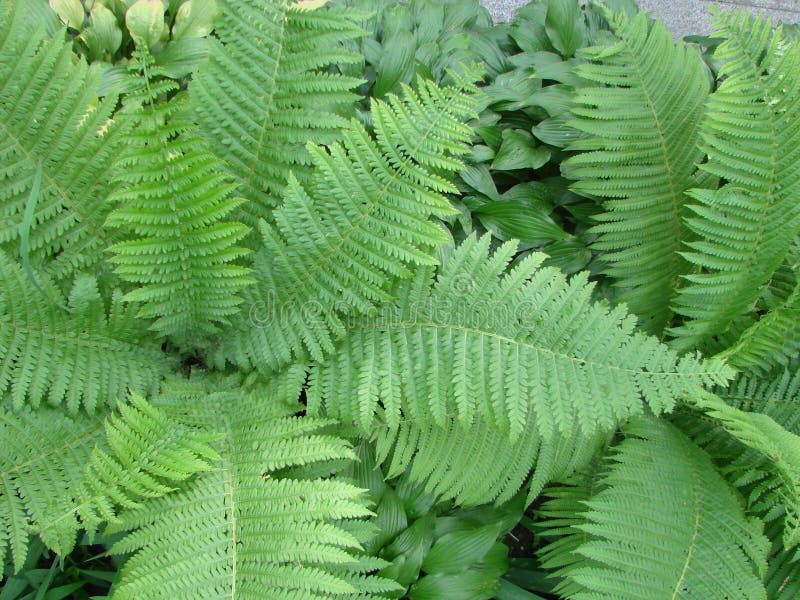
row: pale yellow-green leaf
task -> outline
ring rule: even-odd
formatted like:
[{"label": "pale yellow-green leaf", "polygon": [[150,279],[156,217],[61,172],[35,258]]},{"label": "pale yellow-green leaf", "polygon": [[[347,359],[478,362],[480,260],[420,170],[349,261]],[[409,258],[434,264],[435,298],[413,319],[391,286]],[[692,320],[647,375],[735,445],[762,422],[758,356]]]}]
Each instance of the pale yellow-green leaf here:
[{"label": "pale yellow-green leaf", "polygon": [[126,25],[133,38],[140,44],[145,44],[149,49],[157,43],[165,36],[168,30],[164,20],[164,6],[161,0],[137,0],[126,13]]},{"label": "pale yellow-green leaf", "polygon": [[218,9],[215,0],[187,0],[178,10],[172,32],[174,41],[185,38],[199,38],[207,36],[213,30],[214,20],[218,13]]},{"label": "pale yellow-green leaf", "polygon": [[91,12],[91,25],[83,33],[84,38],[90,40],[105,52],[112,54],[118,50],[121,44],[122,38],[122,32],[115,16],[109,9],[100,4],[95,4]]},{"label": "pale yellow-green leaf", "polygon": [[291,6],[293,8],[306,11],[316,9],[321,7],[325,5],[330,0],[300,0]]},{"label": "pale yellow-green leaf", "polygon": [[50,0],[50,7],[54,10],[65,25],[74,29],[81,29],[85,15],[83,6],[79,0]]}]

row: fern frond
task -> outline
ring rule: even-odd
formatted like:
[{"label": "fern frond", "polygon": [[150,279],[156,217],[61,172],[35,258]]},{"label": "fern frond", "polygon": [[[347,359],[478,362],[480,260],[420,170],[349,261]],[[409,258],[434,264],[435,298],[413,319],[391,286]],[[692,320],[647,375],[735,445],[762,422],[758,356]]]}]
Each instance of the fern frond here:
[{"label": "fern frond", "polygon": [[788,41],[779,29],[773,33],[770,21],[750,17],[743,11],[717,14],[714,34],[728,39],[716,50],[715,57],[724,62],[719,75],[725,78],[712,96],[702,128],[703,146],[709,158],[703,169],[732,183],[715,193],[698,189],[691,195],[698,203],[690,207],[694,215],[685,222],[701,241],[689,242],[684,256],[704,271],[686,276],[688,282],[675,301],[675,311],[687,317],[683,325],[673,330],[676,348],[685,349],[699,346],[706,340],[725,331],[735,319],[753,310],[754,305],[796,240],[800,227],[800,174],[796,166],[800,160],[800,123],[796,118],[800,105],[800,44]]},{"label": "fern frond", "polygon": [[584,471],[564,480],[560,484],[544,489],[541,495],[546,499],[534,511],[534,523],[544,545],[538,549],[537,555],[543,569],[548,570],[551,578],[558,578],[558,591],[561,596],[568,598],[576,597],[579,592],[586,592],[586,588],[570,577],[571,569],[577,566],[597,566],[601,564],[578,554],[577,549],[592,538],[583,528],[588,522],[586,515],[588,509],[586,505],[590,498],[604,487],[602,477],[607,466],[605,461],[597,461]]},{"label": "fern frond", "polygon": [[766,459],[764,469],[769,472],[766,487],[777,490],[778,502],[770,502],[771,505],[784,505],[786,513],[786,518],[783,543],[785,548],[789,549],[800,543],[800,437],[788,431],[769,416],[765,414],[740,410],[710,393],[704,393],[695,399],[696,405],[708,415],[718,420],[726,431],[747,447],[753,449]]},{"label": "fern frond", "polygon": [[281,471],[300,465],[334,459],[353,459],[353,451],[344,441],[320,431],[327,421],[293,416],[286,404],[298,398],[302,380],[292,371],[286,376],[294,382],[292,398],[280,398],[280,385],[266,396],[230,390],[230,381],[206,382],[168,392],[157,402],[189,422],[221,437],[214,447],[222,458],[216,468],[195,478],[180,492],[146,503],[144,508],[121,514],[123,524],[110,529],[134,529],[111,549],[116,553],[135,553],[123,566],[115,598],[218,598],[323,598],[358,593],[360,585],[393,591],[397,584],[374,577],[363,578],[352,571],[360,564],[370,570],[369,561],[359,563],[357,538],[334,522],[369,516],[358,488],[338,481],[283,478]]},{"label": "fern frond", "polygon": [[791,359],[800,356],[800,281],[789,296],[782,304],[771,309],[756,322],[743,332],[735,344],[716,356],[737,368],[755,370],[764,374],[777,367],[785,367]]},{"label": "fern frond", "polygon": [[700,408],[709,410],[715,420],[699,419],[696,412],[678,416],[679,426],[713,457],[724,476],[738,488],[746,498],[749,512],[755,514],[768,523],[778,523],[783,536],[779,543],[787,550],[797,543],[800,532],[797,521],[800,514],[800,502],[797,495],[798,485],[798,436],[800,432],[800,376],[787,371],[767,379],[741,377],[726,389],[715,390],[716,396],[707,400],[699,399]]},{"label": "fern frond", "polygon": [[574,587],[570,599],[618,598],[647,600],[685,598],[757,600],[766,598],[762,578],[768,546],[760,520],[747,520],[739,496],[716,471],[709,457],[669,423],[652,419],[638,419],[625,427],[626,439],[619,444],[612,464],[602,478],[602,489],[586,500],[587,510],[576,517],[577,523],[568,523],[567,535],[588,535],[587,540],[569,549],[561,572]]},{"label": "fern frond", "polygon": [[709,79],[697,49],[674,43],[671,34],[660,21],[650,26],[646,14],[641,12],[631,20],[624,14],[606,14],[617,43],[583,50],[583,57],[590,61],[575,68],[580,76],[598,85],[580,88],[576,93],[573,126],[591,136],[575,143],[572,149],[585,151],[563,162],[563,172],[567,177],[579,180],[571,186],[576,192],[610,200],[604,201],[605,212],[595,217],[603,222],[593,229],[601,235],[594,244],[595,249],[605,251],[606,272],[622,290],[621,298],[641,320],[647,332],[659,333],[671,317],[669,304],[687,267],[678,254],[688,233],[684,222],[686,190],[696,185],[694,175],[702,154],[695,148],[699,138],[699,127],[709,90]]},{"label": "fern frond", "polygon": [[109,259],[123,280],[140,284],[138,288],[125,294],[124,301],[140,303],[139,318],[155,319],[150,329],[185,340],[217,332],[217,324],[226,324],[228,317],[236,312],[242,300],[238,293],[252,282],[245,268],[234,263],[248,251],[234,246],[249,231],[243,224],[223,221],[244,200],[231,197],[234,186],[223,172],[221,163],[212,155],[185,116],[188,108],[180,97],[166,101],[166,96],[178,87],[170,80],[158,81],[150,58],[140,53],[132,90],[124,114],[129,122],[129,140],[118,161],[117,189],[109,200],[117,206],[107,219],[107,226],[125,228],[132,238],[113,245],[109,250],[115,255]]},{"label": "fern frond", "polygon": [[[1,0],[0,5],[0,183],[0,249],[13,256],[20,257],[20,238],[28,235],[28,257],[34,266],[42,267],[58,281],[69,281],[78,271],[96,268],[114,237],[102,229],[108,210],[106,202],[115,154],[119,146],[122,130],[111,118],[117,99],[112,96],[98,102],[95,91],[101,74],[99,69],[90,70],[84,61],[73,61],[72,47],[62,31],[46,42],[40,29],[33,27],[23,9],[17,8],[17,3]],[[38,165],[42,170],[40,194],[35,198],[30,197]],[[31,203],[34,227],[24,232],[26,208]]]},{"label": "fern frond", "polygon": [[31,535],[39,532],[44,543],[58,554],[65,555],[73,548],[80,526],[75,509],[74,493],[82,485],[85,466],[95,445],[102,440],[103,422],[102,415],[78,415],[70,418],[59,409],[43,408],[33,412],[25,410],[17,415],[0,406],[0,560],[4,557],[9,545],[15,570],[19,570],[24,563]]},{"label": "fern frond", "polygon": [[119,400],[125,398],[129,389],[144,393],[153,391],[171,363],[145,328],[135,317],[135,307],[124,306],[119,293],[114,293],[108,313],[94,279],[88,276],[78,276],[67,301],[49,277],[40,277],[40,292],[27,277],[22,268],[0,251],[0,395],[10,390],[12,407],[18,409],[27,403],[36,408],[44,399],[53,406],[65,402],[70,413],[75,413],[82,403],[89,413],[99,405],[114,405]]},{"label": "fern frond", "polygon": [[488,253],[490,235],[478,241],[473,236],[456,249],[431,286],[431,269],[422,269],[412,281],[398,283],[396,303],[387,305],[375,316],[351,322],[343,342],[325,363],[313,365],[307,399],[311,413],[323,412],[370,434],[378,424],[396,430],[402,419],[445,427],[450,416],[467,426],[478,419],[516,438],[525,431],[537,430],[546,442],[559,434],[570,437],[577,429],[587,435],[614,429],[620,421],[649,409],[657,414],[672,409],[676,401],[713,382],[724,382],[733,374],[723,363],[703,362],[692,356],[679,357],[656,339],[634,331],[635,319],[622,308],[592,302],[592,288],[585,273],[568,280],[557,268],[539,268],[546,255],[532,254],[506,274],[505,270],[517,250],[514,243],[503,244],[491,257]]},{"label": "fern frond", "polygon": [[221,13],[214,28],[221,41],[210,40],[209,59],[197,72],[189,89],[197,119],[214,152],[226,163],[247,202],[236,216],[253,228],[261,217],[270,221],[270,209],[277,204],[291,172],[303,183],[310,181],[311,159],[305,148],[307,141],[325,145],[339,139],[339,130],[347,126],[347,121],[340,113],[353,106],[357,98],[353,91],[361,81],[323,71],[330,64],[357,62],[361,57],[344,49],[340,43],[359,37],[362,32],[348,17],[344,9],[303,11],[288,0],[217,0]]},{"label": "fern frond", "polygon": [[[171,485],[209,468],[207,460],[218,458],[208,445],[209,435],[181,424],[134,395],[130,404],[121,404],[102,423],[98,417],[79,417],[71,419],[52,410],[14,415],[0,410],[0,559],[5,552],[7,540],[11,547],[15,566],[18,570],[24,561],[30,533],[38,534],[48,547],[60,554],[67,554],[74,545],[76,532],[82,527],[92,532],[102,520],[114,520],[117,507],[135,507],[140,499],[162,496],[172,490]],[[103,440],[101,422],[106,430]]]},{"label": "fern frond", "polygon": [[216,439],[214,434],[190,428],[167,416],[164,411],[150,405],[142,397],[132,394],[129,403],[117,406],[118,415],[113,412],[105,421],[105,433],[110,453],[96,447],[87,463],[83,483],[80,488],[78,512],[84,525],[90,530],[103,521],[117,521],[117,507],[132,509],[140,507],[143,500],[160,497],[174,490],[174,485],[211,468],[210,462],[220,458],[208,444]]},{"label": "fern frond", "polygon": [[444,428],[433,424],[417,425],[413,423],[402,423],[398,430],[383,429],[377,435],[377,461],[387,465],[387,479],[406,473],[409,480],[423,485],[426,492],[445,500],[453,499],[460,506],[475,506],[491,502],[499,505],[508,501],[530,480],[527,504],[531,504],[548,482],[567,478],[590,461],[600,446],[607,442],[608,434],[586,436],[577,429],[571,437],[559,436],[545,443],[536,431],[532,431],[509,444],[507,435],[479,421],[468,428],[449,418]]},{"label": "fern frond", "polygon": [[388,300],[391,280],[410,276],[412,265],[435,264],[434,248],[450,241],[449,234],[432,217],[442,217],[456,212],[443,194],[458,191],[446,176],[463,167],[457,157],[465,153],[472,130],[462,122],[475,115],[474,80],[477,68],[466,69],[464,76],[454,75],[459,84],[441,89],[429,81],[420,80],[415,91],[406,85],[402,99],[391,96],[388,102],[372,100],[375,140],[355,119],[343,133],[343,141],[328,148],[308,146],[316,168],[313,185],[307,189],[291,177],[282,206],[274,212],[275,225],[261,224],[265,247],[256,257],[256,276],[259,283],[248,294],[249,308],[233,329],[228,330],[215,354],[218,363],[228,360],[240,366],[276,369],[307,350],[316,360],[333,351],[334,341],[343,335],[347,316],[373,312],[376,303]]}]

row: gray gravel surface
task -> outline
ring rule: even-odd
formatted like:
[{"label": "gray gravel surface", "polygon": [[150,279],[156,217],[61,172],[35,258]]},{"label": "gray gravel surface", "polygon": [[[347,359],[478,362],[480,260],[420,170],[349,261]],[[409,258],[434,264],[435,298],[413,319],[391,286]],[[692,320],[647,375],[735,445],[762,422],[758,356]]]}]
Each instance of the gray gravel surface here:
[{"label": "gray gravel surface", "polygon": [[[775,20],[793,23],[800,22],[800,0],[721,0],[714,2],[703,0],[639,0],[640,6],[654,15],[661,18],[677,38],[690,34],[708,33],[709,29],[708,5],[716,3],[724,8],[731,8],[737,5],[747,6],[755,13],[769,16]],[[481,0],[482,4],[493,14],[495,21],[506,21],[511,19],[516,9],[526,4],[528,0]]]}]

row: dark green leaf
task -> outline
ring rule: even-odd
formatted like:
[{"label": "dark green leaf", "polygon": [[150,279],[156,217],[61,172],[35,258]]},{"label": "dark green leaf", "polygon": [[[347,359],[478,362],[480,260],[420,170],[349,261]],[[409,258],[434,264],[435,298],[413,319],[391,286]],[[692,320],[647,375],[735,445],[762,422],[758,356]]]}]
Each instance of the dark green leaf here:
[{"label": "dark green leaf", "polygon": [[546,26],[547,35],[555,48],[565,57],[572,57],[575,51],[583,44],[585,28],[578,0],[549,0],[547,5]]},{"label": "dark green leaf", "polygon": [[498,524],[491,524],[477,529],[455,531],[444,535],[436,541],[424,561],[422,567],[427,574],[439,573],[457,573],[469,568],[484,558],[495,543],[500,529]]},{"label": "dark green leaf", "polygon": [[409,599],[414,600],[488,600],[494,596],[499,587],[497,578],[475,571],[467,571],[459,574],[444,574],[428,575],[422,578],[413,585],[409,593]]},{"label": "dark green leaf", "polygon": [[505,129],[502,135],[502,143],[492,164],[494,170],[537,169],[546,164],[550,157],[550,151],[546,148],[537,146],[533,136],[523,130]]},{"label": "dark green leaf", "polygon": [[497,238],[504,241],[515,239],[519,240],[523,248],[536,246],[559,239],[567,238],[568,234],[557,225],[548,214],[548,210],[542,207],[534,206],[523,200],[499,200],[484,204],[473,212],[485,228]]}]

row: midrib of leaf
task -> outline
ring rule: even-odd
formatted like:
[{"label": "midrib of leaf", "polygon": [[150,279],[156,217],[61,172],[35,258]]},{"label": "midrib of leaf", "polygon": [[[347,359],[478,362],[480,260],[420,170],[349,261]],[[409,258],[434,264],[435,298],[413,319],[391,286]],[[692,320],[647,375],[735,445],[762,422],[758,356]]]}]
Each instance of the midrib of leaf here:
[{"label": "midrib of leaf", "polygon": [[90,348],[104,348],[122,350],[128,352],[133,352],[136,350],[141,350],[141,347],[133,343],[116,338],[116,337],[86,334],[78,334],[74,335],[55,333],[45,329],[39,329],[26,325],[20,325],[16,322],[12,320],[0,321],[0,329],[5,324],[9,325],[13,331],[26,333],[31,335],[35,334],[42,338],[55,341],[68,342],[79,347],[84,346]]},{"label": "midrib of leaf", "polygon": [[[412,329],[417,328],[422,329],[426,328],[436,331],[443,329],[459,332],[464,332],[486,337],[494,338],[506,343],[556,357],[577,364],[597,367],[620,372],[634,374],[645,374],[663,376],[684,376],[679,372],[663,372],[626,368],[611,364],[588,360],[567,354],[560,353],[548,348],[529,343],[488,330],[472,327],[467,327],[454,324],[445,324],[421,321],[407,322],[400,321],[381,325],[381,329]],[[356,324],[347,326],[348,330],[362,329],[366,330],[374,328],[368,324]]]},{"label": "midrib of leaf", "polygon": [[103,430],[103,422],[101,420],[97,426],[87,432],[83,435],[72,439],[57,447],[41,453],[32,457],[25,462],[13,465],[13,467],[7,471],[0,471],[0,479],[5,480],[6,476],[52,456],[60,454],[64,451],[81,445],[89,439],[97,436],[99,431]]},{"label": "midrib of leaf", "polygon": [[251,164],[247,173],[245,183],[248,188],[252,188],[252,178],[259,164],[261,154],[265,146],[264,139],[267,129],[268,124],[271,120],[274,97],[277,86],[277,78],[281,63],[285,42],[287,16],[286,11],[287,4],[283,1],[280,8],[282,12],[280,20],[280,30],[276,37],[278,41],[277,48],[277,54],[274,60],[274,67],[270,79],[272,85],[265,100],[264,115],[259,132],[258,143],[252,159]]},{"label": "midrib of leaf", "polygon": [[223,414],[221,418],[222,429],[224,429],[223,441],[226,447],[226,452],[222,453],[225,458],[226,483],[228,488],[226,495],[230,498],[229,514],[231,546],[231,591],[230,596],[231,600],[236,600],[236,592],[238,565],[238,549],[236,503],[235,495],[236,489],[234,478],[234,467],[232,459],[234,448],[231,442],[233,435],[230,419],[227,414]]},{"label": "midrib of leaf", "polygon": [[695,516],[692,535],[684,564],[679,578],[671,596],[671,600],[675,600],[678,596],[682,584],[686,577],[692,558],[696,546],[700,528],[700,502],[698,486],[698,476],[693,464],[691,469],[693,477],[692,480],[695,511]]},{"label": "midrib of leaf", "polygon": [[[677,192],[674,172],[668,152],[668,146],[664,135],[663,128],[650,91],[646,83],[639,61],[630,60],[635,67],[637,77],[641,84],[641,88],[644,94],[647,106],[652,115],[661,148],[661,152],[669,183],[669,190],[673,215],[672,226],[676,247],[672,255],[672,281],[670,285],[669,300],[665,305],[665,310],[670,313],[669,305],[677,293],[677,289],[680,282],[680,272],[681,257],[678,252],[682,245],[682,223],[680,212],[679,192]],[[636,56],[625,39],[626,47],[630,56]]]}]

